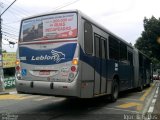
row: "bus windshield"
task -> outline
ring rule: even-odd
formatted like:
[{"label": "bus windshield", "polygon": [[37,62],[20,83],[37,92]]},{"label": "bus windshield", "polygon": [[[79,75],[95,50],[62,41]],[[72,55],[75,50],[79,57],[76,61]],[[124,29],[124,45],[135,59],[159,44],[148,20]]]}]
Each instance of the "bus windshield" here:
[{"label": "bus windshield", "polygon": [[28,19],[23,20],[21,24],[21,29],[20,42],[28,42],[42,40],[49,40],[58,39],[69,38],[73,38],[77,37],[77,14],[75,13],[64,13],[62,14],[56,14],[41,16]]}]

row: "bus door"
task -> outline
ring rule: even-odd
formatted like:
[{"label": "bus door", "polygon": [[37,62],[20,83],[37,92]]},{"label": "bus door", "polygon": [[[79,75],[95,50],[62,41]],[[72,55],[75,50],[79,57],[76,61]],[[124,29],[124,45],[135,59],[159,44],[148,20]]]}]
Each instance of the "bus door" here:
[{"label": "bus door", "polygon": [[95,65],[94,70],[95,68],[94,72],[95,70],[94,74],[95,72],[94,77],[94,93],[95,95],[103,93],[107,92],[106,91],[106,82],[107,84],[106,79],[106,63],[105,59],[106,57],[106,53],[104,53],[104,52],[106,48],[105,45],[106,47],[105,43],[106,43],[105,39],[101,39],[103,38],[97,35],[95,35],[94,43],[95,45],[95,57],[94,61]]},{"label": "bus door", "polygon": [[107,93],[107,80],[106,82],[107,74],[107,60],[106,62],[107,56],[107,40],[101,37],[100,44],[100,51],[101,65],[101,83],[100,88],[101,88],[100,92],[103,93]]}]

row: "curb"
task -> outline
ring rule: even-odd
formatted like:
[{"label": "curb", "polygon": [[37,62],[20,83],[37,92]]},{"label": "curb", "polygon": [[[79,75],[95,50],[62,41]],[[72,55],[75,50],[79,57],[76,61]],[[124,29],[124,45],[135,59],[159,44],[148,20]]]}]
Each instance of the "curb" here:
[{"label": "curb", "polygon": [[5,95],[12,94],[16,94],[17,92],[18,91],[15,91],[11,92],[0,92],[0,95]]},{"label": "curb", "polygon": [[9,94],[9,92],[0,92],[0,95],[5,95]]}]

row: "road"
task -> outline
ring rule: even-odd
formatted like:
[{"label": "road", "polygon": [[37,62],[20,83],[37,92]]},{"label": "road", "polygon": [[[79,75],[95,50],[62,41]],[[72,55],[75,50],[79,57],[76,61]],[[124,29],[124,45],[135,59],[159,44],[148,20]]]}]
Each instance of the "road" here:
[{"label": "road", "polygon": [[157,87],[160,82],[155,84],[152,84],[150,88],[145,88],[142,92],[138,92],[134,90],[132,90],[125,92],[120,93],[120,96],[116,103],[110,103],[108,99],[106,97],[102,97],[91,99],[82,99],[68,98],[48,96],[32,95],[23,94],[19,94],[1,95],[0,98],[0,111],[1,115],[0,118],[3,120],[58,120],[86,120],[84,119],[91,120],[140,120],[147,111],[149,107]]}]

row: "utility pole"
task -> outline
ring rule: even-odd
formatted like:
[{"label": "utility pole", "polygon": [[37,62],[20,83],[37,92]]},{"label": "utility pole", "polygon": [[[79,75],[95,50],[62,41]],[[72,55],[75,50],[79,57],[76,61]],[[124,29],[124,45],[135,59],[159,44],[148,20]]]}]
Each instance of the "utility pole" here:
[{"label": "utility pole", "polygon": [[[3,91],[6,89],[4,88],[4,81],[3,78],[4,78],[4,75],[3,75],[3,62],[2,62],[2,16],[13,4],[16,0],[13,1],[1,14],[1,10],[0,10],[0,92]],[[3,4],[1,3],[1,4]],[[1,9],[1,8],[0,9]]]}]

